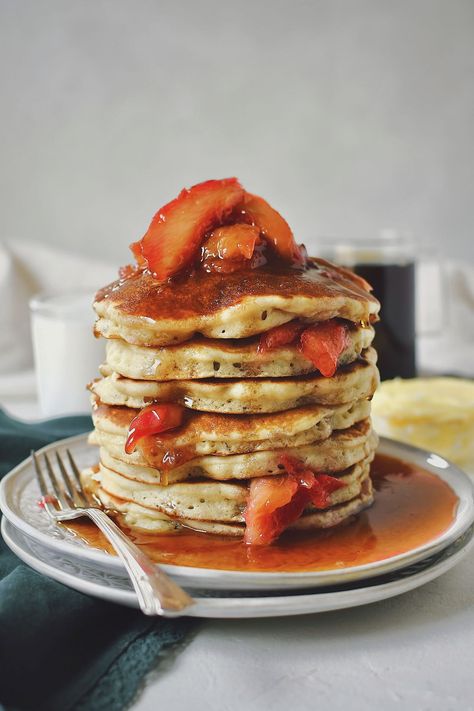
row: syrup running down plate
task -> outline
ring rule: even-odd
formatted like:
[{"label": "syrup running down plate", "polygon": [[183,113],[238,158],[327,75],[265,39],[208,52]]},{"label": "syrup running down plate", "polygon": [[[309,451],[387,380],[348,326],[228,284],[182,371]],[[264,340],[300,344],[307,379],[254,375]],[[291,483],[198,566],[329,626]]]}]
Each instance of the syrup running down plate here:
[{"label": "syrup running down plate", "polygon": [[[151,551],[160,561],[162,568],[184,587],[212,590],[284,590],[352,583],[395,571],[423,560],[445,549],[462,536],[474,521],[474,501],[471,481],[462,471],[439,456],[398,442],[382,438],[373,470],[376,492],[375,504],[357,516],[348,525],[310,534],[304,543],[283,539],[266,551],[259,547],[245,547],[241,542],[212,540],[217,553],[214,566],[212,557],[200,566],[192,565],[192,557],[187,556],[185,565],[166,563],[166,545],[175,547],[176,536],[160,537],[158,543],[161,549]],[[124,570],[118,558],[82,540],[79,536],[54,526],[37,504],[40,497],[35,478],[32,462],[29,457],[2,480],[0,487],[0,507],[8,521],[29,538],[72,562],[79,561],[111,574],[124,575]],[[87,435],[81,435],[46,446],[42,451],[51,453],[69,448],[81,467],[91,466],[97,459],[97,451],[87,444]],[[229,569],[232,556],[239,558],[237,569]],[[296,555],[303,555],[303,565],[301,561],[295,563]],[[218,547],[225,546],[225,556]],[[181,538],[184,549],[186,538]]]},{"label": "syrup running down plate", "polygon": [[[423,560],[399,570],[356,583],[322,588],[269,593],[259,592],[192,591],[195,605],[186,611],[187,616],[207,618],[256,618],[286,616],[324,612],[359,606],[387,599],[415,589],[433,580],[446,572],[463,559],[474,546],[474,526],[471,526],[455,541],[439,552]],[[21,532],[3,518],[1,529],[4,539],[13,552],[28,565],[37,571],[80,592],[112,602],[131,607],[138,607],[138,601],[128,578],[109,570],[101,570],[86,561],[73,561],[63,554],[52,551]]]}]

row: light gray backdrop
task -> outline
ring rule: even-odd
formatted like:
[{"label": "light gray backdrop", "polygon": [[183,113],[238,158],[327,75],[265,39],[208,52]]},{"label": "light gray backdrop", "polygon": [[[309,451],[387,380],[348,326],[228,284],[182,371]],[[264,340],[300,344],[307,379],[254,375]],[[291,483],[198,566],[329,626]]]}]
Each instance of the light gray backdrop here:
[{"label": "light gray backdrop", "polygon": [[207,178],[237,175],[250,190],[265,196],[286,216],[300,240],[314,247],[321,236],[371,236],[386,227],[412,230],[420,241],[434,244],[442,254],[474,260],[474,0],[277,0],[184,2],[165,0],[0,0],[0,63],[1,85],[0,239],[39,240],[122,262],[128,259],[127,244],[141,236],[155,210],[182,187]]}]

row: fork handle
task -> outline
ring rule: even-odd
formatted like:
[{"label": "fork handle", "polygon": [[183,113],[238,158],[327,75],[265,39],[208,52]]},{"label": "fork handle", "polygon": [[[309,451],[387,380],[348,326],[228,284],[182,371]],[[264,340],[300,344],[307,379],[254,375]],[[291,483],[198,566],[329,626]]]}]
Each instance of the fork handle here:
[{"label": "fork handle", "polygon": [[173,581],[140,550],[120,529],[104,511],[96,508],[84,509],[84,513],[94,522],[110,542],[125,565],[138,598],[140,608],[145,615],[177,616],[187,608],[194,604],[194,600],[180,587]]}]

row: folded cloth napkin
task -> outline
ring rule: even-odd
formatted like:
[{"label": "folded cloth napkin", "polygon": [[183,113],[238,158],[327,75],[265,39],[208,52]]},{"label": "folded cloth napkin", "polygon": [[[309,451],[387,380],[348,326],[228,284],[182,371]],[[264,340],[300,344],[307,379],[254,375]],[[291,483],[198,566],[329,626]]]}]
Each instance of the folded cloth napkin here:
[{"label": "folded cloth napkin", "polygon": [[439,374],[450,374],[474,378],[474,264],[455,262],[445,260],[441,269],[435,264],[419,264],[417,276],[417,329],[419,333],[417,341],[417,355],[419,372],[426,375]]},{"label": "folded cloth napkin", "polygon": [[[0,539],[0,709],[46,711],[117,711],[129,704],[134,697],[145,674],[154,667],[164,648],[183,639],[190,628],[190,619],[170,620],[149,618],[137,611],[93,598],[70,589],[33,571],[21,562]],[[92,429],[90,418],[85,416],[56,419],[34,424],[26,424],[12,419],[0,410],[0,478],[34,450],[56,440]]]},{"label": "folded cloth napkin", "polygon": [[101,287],[117,277],[117,268],[110,264],[25,240],[0,243],[0,301],[2,305],[0,312],[0,374],[9,375],[13,372],[22,371],[32,366],[33,360],[28,302],[33,296],[41,292],[63,293],[65,291],[90,291],[92,324],[92,302],[94,293]]}]

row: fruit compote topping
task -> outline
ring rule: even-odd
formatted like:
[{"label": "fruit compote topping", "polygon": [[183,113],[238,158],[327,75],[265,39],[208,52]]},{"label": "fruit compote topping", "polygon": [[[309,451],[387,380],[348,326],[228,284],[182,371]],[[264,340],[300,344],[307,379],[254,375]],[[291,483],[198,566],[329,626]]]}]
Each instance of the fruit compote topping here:
[{"label": "fruit compote topping", "polygon": [[[211,272],[229,273],[248,267],[255,268],[254,254],[257,260],[262,253],[263,244],[260,235],[260,230],[256,226],[243,223],[234,224],[220,227],[213,231],[204,243],[201,249],[201,264],[206,271]],[[260,249],[256,252],[257,243]]]},{"label": "fruit compote topping", "polygon": [[288,345],[295,345],[303,354],[320,372],[324,377],[332,377],[336,371],[340,355],[348,345],[348,326],[344,323],[335,319],[317,323],[309,326],[295,320],[273,328],[263,334],[260,338],[257,352],[264,353],[276,348]]},{"label": "fruit compote topping", "polygon": [[281,475],[255,478],[250,483],[249,494],[244,516],[246,524],[244,542],[253,545],[269,545],[289,526],[300,517],[304,510],[311,502],[319,509],[326,509],[330,504],[330,494],[339,489],[345,487],[345,483],[335,477],[322,473],[314,472],[294,457],[283,454],[279,461],[287,472]]},{"label": "fruit compote topping", "polygon": [[177,428],[183,423],[185,409],[183,406],[172,403],[166,403],[162,404],[152,404],[142,409],[132,420],[129,427],[125,450],[126,454],[131,454],[135,449],[139,440],[146,437]]},{"label": "fruit compote topping", "polygon": [[[131,249],[136,259],[138,270],[147,270],[159,281],[165,281],[183,272],[201,268],[208,272],[230,273],[242,269],[255,269],[273,260],[303,269],[306,263],[306,252],[303,246],[297,245],[290,227],[283,217],[264,200],[245,191],[235,177],[221,180],[210,180],[181,191],[178,197],[161,208],[155,215],[146,233],[141,240],[132,244]],[[120,278],[124,280],[137,272],[132,266],[121,269]]]}]

